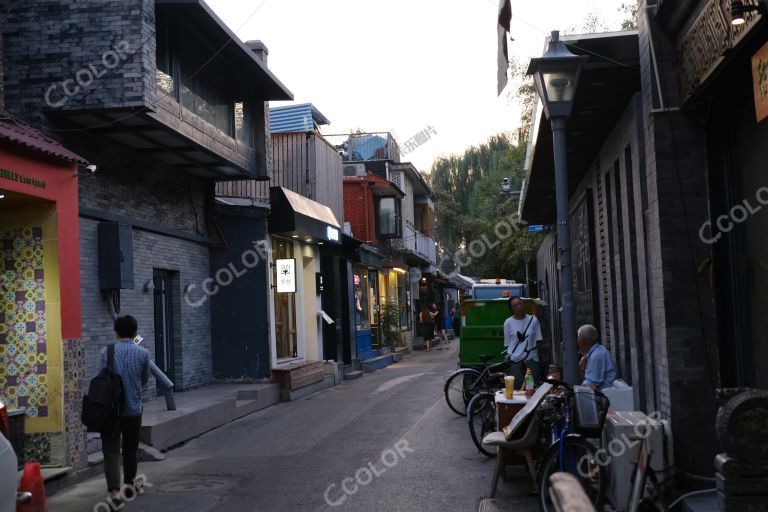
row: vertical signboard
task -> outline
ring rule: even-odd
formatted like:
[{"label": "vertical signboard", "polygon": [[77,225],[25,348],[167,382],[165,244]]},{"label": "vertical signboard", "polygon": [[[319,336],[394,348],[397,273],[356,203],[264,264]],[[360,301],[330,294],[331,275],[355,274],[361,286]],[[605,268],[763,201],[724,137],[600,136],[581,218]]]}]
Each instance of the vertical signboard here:
[{"label": "vertical signboard", "polygon": [[757,123],[768,117],[768,42],[762,47],[752,56],[752,71],[754,95],[755,108]]},{"label": "vertical signboard", "polygon": [[278,293],[292,293],[296,292],[295,259],[277,259],[276,261],[277,273],[277,282],[276,284]]}]

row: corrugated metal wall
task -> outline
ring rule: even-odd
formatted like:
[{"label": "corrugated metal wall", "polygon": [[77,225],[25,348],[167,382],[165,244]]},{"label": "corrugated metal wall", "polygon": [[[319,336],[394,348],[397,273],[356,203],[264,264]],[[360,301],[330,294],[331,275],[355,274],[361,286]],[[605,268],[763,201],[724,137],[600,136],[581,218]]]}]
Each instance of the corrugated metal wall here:
[{"label": "corrugated metal wall", "polygon": [[321,137],[313,135],[314,149],[314,174],[315,180],[314,187],[316,195],[314,200],[329,207],[333,212],[339,222],[343,224],[343,171],[342,158],[334,146]]},{"label": "corrugated metal wall", "polygon": [[329,207],[337,218],[339,222],[343,222],[343,177],[342,158],[331,144],[318,135],[303,133],[281,133],[272,135],[272,177],[270,181],[258,182],[250,180],[217,183],[216,192],[219,196],[252,198],[264,202],[269,202],[269,186],[282,186]]}]

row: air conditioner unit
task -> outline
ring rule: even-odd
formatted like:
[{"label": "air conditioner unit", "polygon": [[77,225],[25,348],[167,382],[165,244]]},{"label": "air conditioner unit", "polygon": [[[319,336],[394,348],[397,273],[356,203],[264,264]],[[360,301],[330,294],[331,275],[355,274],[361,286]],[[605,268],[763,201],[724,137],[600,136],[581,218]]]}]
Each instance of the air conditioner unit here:
[{"label": "air conditioner unit", "polygon": [[356,164],[347,164],[343,165],[343,172],[344,176],[366,176],[365,164],[358,163]]},{"label": "air conditioner unit", "polygon": [[607,492],[607,496],[617,512],[626,511],[631,488],[631,480],[634,467],[638,459],[642,436],[646,435],[651,455],[650,467],[657,473],[672,466],[673,462],[673,450],[671,430],[668,421],[660,421],[650,418],[640,411],[620,411],[607,414],[603,435],[602,447],[607,453],[609,478]]}]

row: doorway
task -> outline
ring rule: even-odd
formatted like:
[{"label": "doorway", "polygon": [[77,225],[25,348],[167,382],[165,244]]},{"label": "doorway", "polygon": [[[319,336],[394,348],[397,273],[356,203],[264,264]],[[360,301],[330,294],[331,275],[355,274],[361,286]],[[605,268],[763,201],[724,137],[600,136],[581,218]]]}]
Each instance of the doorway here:
[{"label": "doorway", "polygon": [[173,319],[173,297],[171,284],[172,280],[171,272],[156,269],[153,273],[154,287],[154,319],[155,341],[155,358],[157,366],[171,381],[175,382],[175,373]]}]

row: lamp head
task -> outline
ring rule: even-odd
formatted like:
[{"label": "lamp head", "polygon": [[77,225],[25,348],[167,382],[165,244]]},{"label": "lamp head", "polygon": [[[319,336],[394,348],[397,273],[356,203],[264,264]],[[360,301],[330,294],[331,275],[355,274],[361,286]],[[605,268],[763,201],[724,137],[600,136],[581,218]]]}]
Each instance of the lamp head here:
[{"label": "lamp head", "polygon": [[533,75],[538,93],[542,101],[547,118],[558,117],[570,117],[576,89],[583,64],[589,57],[572,54],[567,48],[564,42],[560,41],[558,31],[552,31],[548,48],[542,57],[532,59],[527,71],[527,75]]},{"label": "lamp head", "polygon": [[761,16],[765,17],[768,13],[768,5],[766,4],[766,0],[757,0],[757,4],[753,3],[745,4],[744,0],[731,0],[731,5],[730,9],[731,15],[731,25],[738,26],[745,23],[745,14],[749,12],[757,11]]}]

